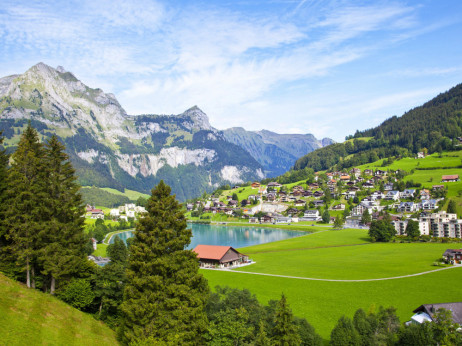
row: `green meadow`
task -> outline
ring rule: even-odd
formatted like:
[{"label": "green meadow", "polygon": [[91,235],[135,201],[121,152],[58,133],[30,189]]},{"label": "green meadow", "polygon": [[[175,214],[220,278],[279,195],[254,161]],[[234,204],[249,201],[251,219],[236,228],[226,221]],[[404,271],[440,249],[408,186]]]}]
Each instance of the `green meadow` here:
[{"label": "green meadow", "polygon": [[[462,301],[460,286],[462,278],[462,268],[451,268],[422,275],[389,280],[348,282],[320,281],[319,279],[348,280],[361,280],[385,278],[419,273],[444,268],[433,266],[433,262],[440,258],[445,249],[453,247],[459,248],[461,244],[421,243],[369,243],[366,230],[341,230],[320,232],[279,242],[265,244],[239,249],[244,253],[249,255],[257,263],[232,271],[201,270],[203,274],[209,281],[210,286],[223,285],[240,288],[246,288],[255,293],[261,302],[266,303],[272,299],[279,299],[282,292],[287,296],[294,314],[306,318],[324,338],[328,339],[331,330],[342,315],[352,316],[358,308],[369,309],[380,306],[395,306],[402,322],[406,321],[412,316],[412,311],[423,303]],[[318,279],[313,280],[257,275],[260,273]],[[252,272],[256,274],[238,273],[238,271]]]},{"label": "green meadow", "polygon": [[115,332],[102,322],[96,320],[90,315],[75,309],[54,297],[32,289],[27,289],[24,285],[7,278],[0,274],[0,345],[7,345],[117,345]]}]

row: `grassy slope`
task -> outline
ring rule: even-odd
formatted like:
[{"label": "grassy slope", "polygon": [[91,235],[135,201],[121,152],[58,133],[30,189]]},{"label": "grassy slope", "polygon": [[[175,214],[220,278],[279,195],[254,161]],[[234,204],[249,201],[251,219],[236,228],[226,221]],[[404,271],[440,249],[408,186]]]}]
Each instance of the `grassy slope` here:
[{"label": "grassy slope", "polygon": [[146,199],[150,197],[149,195],[136,191],[127,189],[125,189],[123,193],[115,189],[109,188],[101,188],[101,190],[103,190],[113,194],[125,196],[129,198],[130,200],[135,201],[140,197],[146,198]]},{"label": "grassy slope", "polygon": [[97,321],[91,316],[75,309],[53,297],[34,290],[27,289],[22,285],[7,278],[0,274],[0,344],[7,345],[109,345],[116,345],[115,333],[101,322]]},{"label": "grassy slope", "polygon": [[[372,305],[395,306],[402,322],[408,320],[412,314],[412,310],[424,303],[462,301],[462,293],[458,286],[462,279],[462,268],[457,268],[414,277],[382,281],[360,282],[329,282],[283,278],[255,275],[241,273],[205,270],[201,271],[209,281],[210,286],[223,285],[248,289],[264,303],[271,299],[279,299],[282,292],[287,296],[294,313],[307,319],[325,339],[329,338],[330,332],[341,315],[353,316],[355,310],[361,307],[367,311]],[[447,244],[431,243],[413,244],[403,243],[375,244],[339,247],[339,245],[346,245],[366,243],[366,230],[342,230],[321,232],[293,239],[244,248],[240,250],[249,255],[258,263],[242,269],[243,271],[272,273],[285,275],[342,279],[359,279],[384,277],[421,272],[438,268],[430,266],[442,253],[446,248],[459,247],[460,244]]]}]

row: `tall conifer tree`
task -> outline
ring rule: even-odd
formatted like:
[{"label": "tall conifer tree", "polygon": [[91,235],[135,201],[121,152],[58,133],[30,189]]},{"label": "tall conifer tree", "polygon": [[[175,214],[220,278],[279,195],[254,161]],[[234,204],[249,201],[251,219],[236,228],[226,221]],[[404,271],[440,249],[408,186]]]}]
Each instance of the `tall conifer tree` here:
[{"label": "tall conifer tree", "polygon": [[6,212],[6,221],[11,241],[11,251],[15,255],[17,262],[26,273],[26,281],[27,287],[35,287],[35,274],[37,266],[37,251],[39,247],[39,233],[44,228],[43,219],[43,213],[46,200],[45,190],[46,180],[45,171],[43,166],[44,150],[42,145],[39,140],[38,132],[29,124],[21,137],[16,151],[12,156],[12,163],[8,180],[8,193],[10,204]]},{"label": "tall conifer tree", "polygon": [[64,151],[65,147],[54,134],[46,145],[44,161],[47,175],[46,194],[46,207],[43,211],[43,217],[46,222],[46,227],[42,228],[40,235],[41,247],[39,251],[40,261],[43,267],[43,273],[50,277],[50,293],[54,295],[57,280],[77,274],[85,270],[87,261],[85,251],[85,246],[88,239],[84,236],[84,209],[82,199],[79,191],[80,187],[76,182],[75,171],[69,161],[69,157]]},{"label": "tall conifer tree", "polygon": [[122,305],[123,320],[119,335],[122,342],[127,343],[146,340],[154,340],[161,343],[184,344],[201,344],[207,327],[207,320],[204,307],[208,294],[208,283],[198,271],[198,261],[197,256],[193,251],[184,249],[189,244],[192,234],[191,230],[187,228],[186,221],[180,205],[171,194],[171,188],[161,180],[148,200],[147,212],[139,221],[135,232],[134,239],[129,250],[129,258],[127,272],[127,282],[124,294],[124,301]]},{"label": "tall conifer tree", "polygon": [[[6,224],[6,211],[9,204],[8,200],[7,191],[8,183],[7,185],[8,171],[8,156],[5,150],[1,148],[0,153],[0,270],[9,274],[11,266],[11,258],[9,258],[9,249],[12,242],[8,239],[7,232],[8,228]],[[0,149],[3,142],[3,137],[0,137]]]},{"label": "tall conifer tree", "polygon": [[298,327],[294,323],[294,318],[291,310],[287,302],[286,298],[283,293],[282,296],[278,304],[275,316],[275,324],[273,328],[273,336],[272,341],[274,345],[298,345],[302,342],[298,333]]}]

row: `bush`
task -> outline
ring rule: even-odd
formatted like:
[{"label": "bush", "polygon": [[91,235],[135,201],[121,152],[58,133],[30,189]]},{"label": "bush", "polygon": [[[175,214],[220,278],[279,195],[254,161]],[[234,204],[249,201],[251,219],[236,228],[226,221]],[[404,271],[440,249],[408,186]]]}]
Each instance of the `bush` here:
[{"label": "bush", "polygon": [[62,291],[58,292],[58,297],[65,302],[74,307],[78,309],[82,310],[88,306],[92,303],[95,297],[93,292],[89,281],[85,279],[72,279],[70,282]]}]

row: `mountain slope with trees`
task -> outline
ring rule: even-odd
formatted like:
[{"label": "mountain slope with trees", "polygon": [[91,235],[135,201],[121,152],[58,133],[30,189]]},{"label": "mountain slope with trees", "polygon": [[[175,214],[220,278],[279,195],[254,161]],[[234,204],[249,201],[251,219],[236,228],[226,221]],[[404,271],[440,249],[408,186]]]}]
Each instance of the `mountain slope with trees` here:
[{"label": "mountain slope with trees", "polygon": [[453,150],[459,143],[457,137],[462,136],[462,84],[460,84],[439,95],[426,103],[407,112],[400,117],[394,116],[374,128],[362,131],[358,131],[352,136],[348,136],[345,142],[333,144],[315,151],[297,160],[293,169],[296,171],[308,168],[318,171],[331,168],[339,170],[376,161],[382,158],[397,156],[403,157],[413,155],[420,151],[425,151],[429,153]]}]

